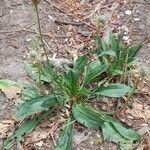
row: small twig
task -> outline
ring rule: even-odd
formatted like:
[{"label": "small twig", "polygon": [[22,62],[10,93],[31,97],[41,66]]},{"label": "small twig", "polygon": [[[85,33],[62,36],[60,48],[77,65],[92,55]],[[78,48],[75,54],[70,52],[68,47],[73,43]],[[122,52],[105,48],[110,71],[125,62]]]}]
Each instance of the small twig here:
[{"label": "small twig", "polygon": [[31,27],[37,23],[39,21],[35,21],[35,22],[25,28],[27,29]]},{"label": "small twig", "polygon": [[83,26],[84,24],[80,22],[81,23],[75,22],[66,22],[57,20],[53,21],[58,24],[68,25],[77,26]]}]

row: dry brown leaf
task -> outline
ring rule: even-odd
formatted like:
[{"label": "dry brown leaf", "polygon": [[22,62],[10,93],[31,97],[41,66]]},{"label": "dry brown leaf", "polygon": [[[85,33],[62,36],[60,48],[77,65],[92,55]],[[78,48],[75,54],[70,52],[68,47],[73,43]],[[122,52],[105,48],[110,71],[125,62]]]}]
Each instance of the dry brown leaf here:
[{"label": "dry brown leaf", "polygon": [[149,137],[143,140],[145,141],[140,145],[139,146],[137,149],[138,150],[150,150],[150,138]]},{"label": "dry brown leaf", "polygon": [[145,107],[143,104],[135,103],[133,103],[133,109],[128,109],[126,112],[136,118],[143,118],[145,122],[149,121],[147,120],[150,119],[150,110],[149,106],[146,105]]},{"label": "dry brown leaf", "polygon": [[5,95],[8,99],[12,99],[16,97],[17,93],[20,93],[21,91],[21,89],[19,87],[15,86],[14,87],[10,87],[6,89],[5,89],[2,91],[6,94]]},{"label": "dry brown leaf", "polygon": [[49,136],[50,133],[46,131],[48,130],[43,131],[39,129],[40,130],[36,130],[31,133],[26,140],[25,145],[27,145],[31,143],[39,141],[43,139],[44,139],[48,138],[46,137]]},{"label": "dry brown leaf", "polygon": [[13,126],[14,126],[14,121],[10,120],[3,120],[0,124],[0,138],[4,138],[6,136],[6,132]]},{"label": "dry brown leaf", "polygon": [[18,87],[16,82],[9,80],[0,80],[0,90],[5,94],[8,99],[16,98],[17,93],[20,93],[21,92],[21,88]]}]

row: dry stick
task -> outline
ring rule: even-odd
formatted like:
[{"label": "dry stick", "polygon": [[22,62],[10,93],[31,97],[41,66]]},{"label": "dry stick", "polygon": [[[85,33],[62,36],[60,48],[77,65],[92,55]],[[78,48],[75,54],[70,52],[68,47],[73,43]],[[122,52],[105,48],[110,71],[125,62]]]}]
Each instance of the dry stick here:
[{"label": "dry stick", "polygon": [[35,25],[38,21],[35,21],[35,22],[25,28],[27,29]]},{"label": "dry stick", "polygon": [[66,22],[58,20],[53,21],[58,24],[68,25],[77,26],[83,26],[84,24],[85,23],[72,22]]},{"label": "dry stick", "polygon": [[89,27],[95,30],[96,30],[96,27],[92,26],[93,25],[86,23],[88,22],[85,22],[77,17],[76,17],[72,14],[71,14],[68,12],[64,10],[63,10],[49,1],[47,0],[43,0],[52,6],[57,9],[61,12],[67,14],[67,15],[72,17],[78,20]]}]

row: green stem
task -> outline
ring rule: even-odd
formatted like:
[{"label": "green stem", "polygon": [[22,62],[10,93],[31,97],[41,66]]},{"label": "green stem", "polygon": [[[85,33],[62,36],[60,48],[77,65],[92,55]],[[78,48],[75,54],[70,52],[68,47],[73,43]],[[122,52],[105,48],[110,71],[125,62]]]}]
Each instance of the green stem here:
[{"label": "green stem", "polygon": [[[39,36],[40,36],[40,38],[44,52],[45,53],[47,64],[50,65],[49,59],[48,59],[47,51],[46,51],[45,45],[43,40],[43,35],[42,36],[41,23],[40,24],[39,9],[38,9],[38,5],[35,5],[36,13],[37,14],[37,21],[38,21],[38,30],[39,30]],[[51,69],[49,68],[49,69]],[[50,66],[49,66],[50,67]]]}]

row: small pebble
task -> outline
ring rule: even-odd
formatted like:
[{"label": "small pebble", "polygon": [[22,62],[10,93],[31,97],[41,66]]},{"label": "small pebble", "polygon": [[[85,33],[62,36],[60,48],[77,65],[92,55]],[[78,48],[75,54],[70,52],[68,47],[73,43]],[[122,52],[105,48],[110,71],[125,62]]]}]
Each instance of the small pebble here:
[{"label": "small pebble", "polygon": [[122,30],[128,33],[129,31],[128,27],[126,25],[122,25],[121,28]]},{"label": "small pebble", "polygon": [[137,18],[133,18],[135,22],[136,21],[139,21],[141,19]]},{"label": "small pebble", "polygon": [[125,13],[127,15],[131,15],[132,11],[130,10],[126,10]]},{"label": "small pebble", "polygon": [[14,13],[13,12],[13,10],[10,10],[10,14]]},{"label": "small pebble", "polygon": [[129,36],[125,36],[124,35],[123,40],[128,41],[129,40]]},{"label": "small pebble", "polygon": [[32,39],[31,38],[27,38],[26,41],[26,42],[30,42]]}]

